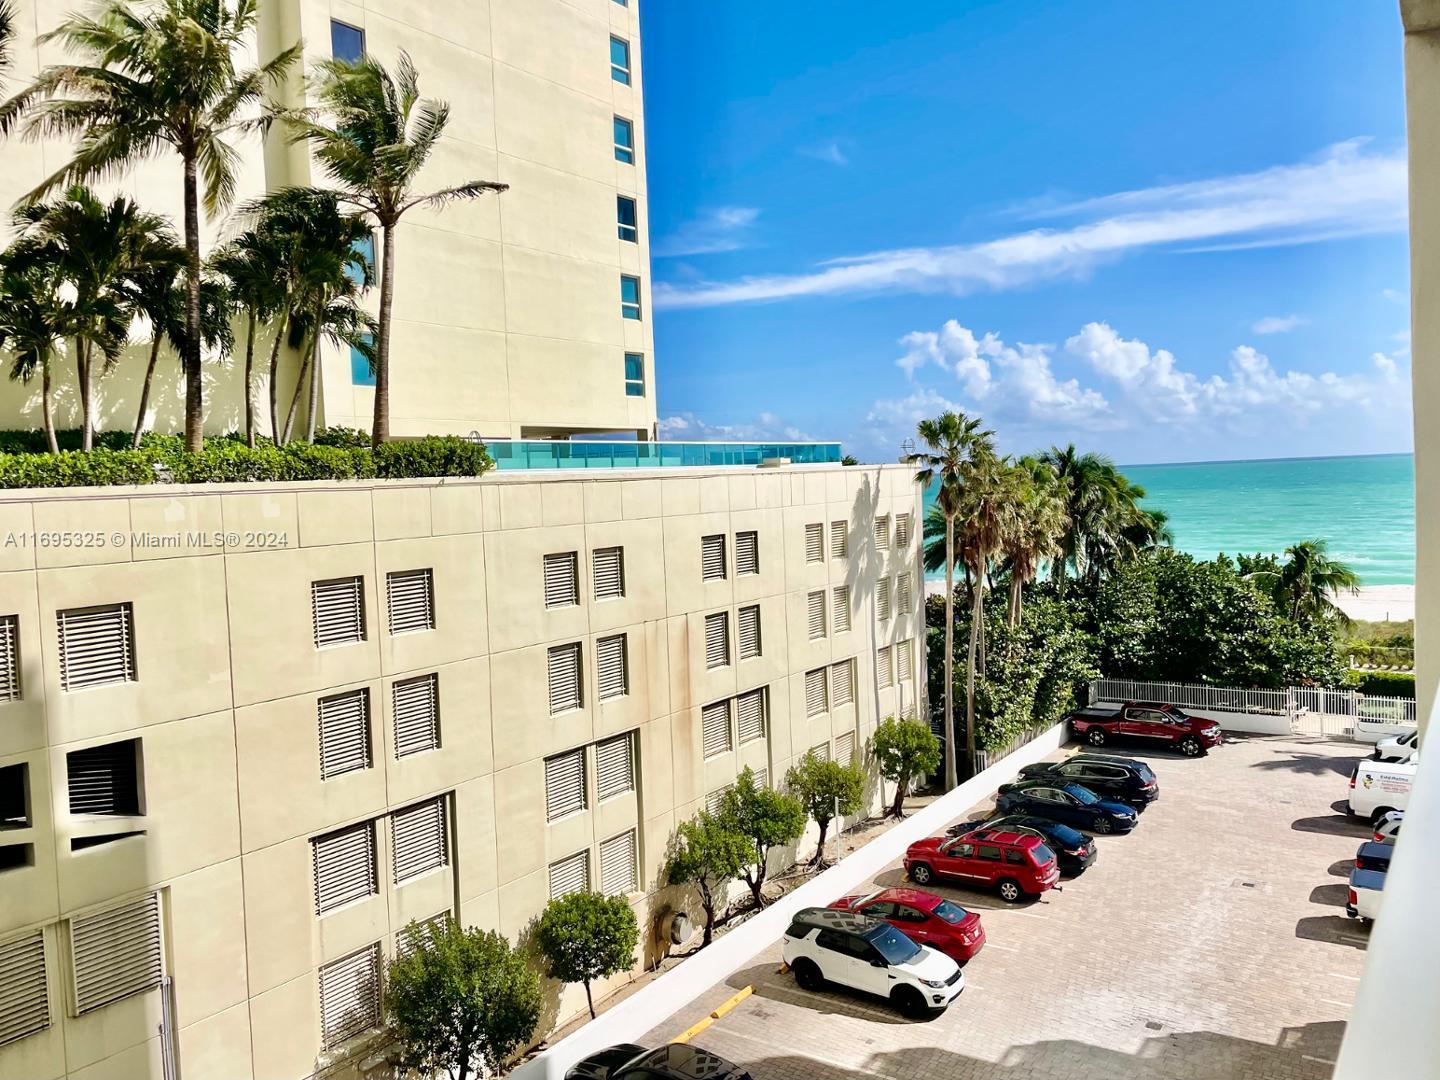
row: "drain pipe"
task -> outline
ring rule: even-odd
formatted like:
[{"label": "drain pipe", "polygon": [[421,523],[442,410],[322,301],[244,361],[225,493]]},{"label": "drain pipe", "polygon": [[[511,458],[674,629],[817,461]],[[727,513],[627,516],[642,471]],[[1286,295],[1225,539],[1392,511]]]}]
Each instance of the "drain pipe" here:
[{"label": "drain pipe", "polygon": [[174,1032],[173,987],[173,979],[169,975],[162,977],[160,986],[161,994],[161,1018],[158,1030],[162,1060],[162,1075],[165,1080],[179,1080],[178,1060],[176,1052]]}]

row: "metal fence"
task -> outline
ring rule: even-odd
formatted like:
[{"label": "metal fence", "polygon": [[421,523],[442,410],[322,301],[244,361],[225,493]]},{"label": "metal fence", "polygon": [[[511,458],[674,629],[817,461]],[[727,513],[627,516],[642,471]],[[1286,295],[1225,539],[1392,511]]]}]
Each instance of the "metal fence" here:
[{"label": "metal fence", "polygon": [[1092,681],[1090,701],[1158,701],[1196,709],[1274,715],[1290,715],[1291,705],[1287,690],[1239,689],[1203,685],[1102,678]]}]

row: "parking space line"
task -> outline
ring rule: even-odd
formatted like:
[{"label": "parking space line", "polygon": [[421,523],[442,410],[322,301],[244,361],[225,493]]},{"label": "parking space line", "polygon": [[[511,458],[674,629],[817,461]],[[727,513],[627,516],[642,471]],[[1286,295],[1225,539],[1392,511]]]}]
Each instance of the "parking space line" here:
[{"label": "parking space line", "polygon": [[1348,1002],[1337,1001],[1332,999],[1320,998],[1321,1002],[1330,1004],[1347,1009],[1353,1008],[1353,1002]]},{"label": "parking space line", "polygon": [[1303,1060],[1307,1060],[1323,1064],[1330,1065],[1336,1064],[1335,1059],[1325,1059],[1320,1057],[1309,1055],[1301,1055]]},{"label": "parking space line", "polygon": [[1335,977],[1351,981],[1360,981],[1360,977],[1336,972],[1331,972],[1330,974]]}]

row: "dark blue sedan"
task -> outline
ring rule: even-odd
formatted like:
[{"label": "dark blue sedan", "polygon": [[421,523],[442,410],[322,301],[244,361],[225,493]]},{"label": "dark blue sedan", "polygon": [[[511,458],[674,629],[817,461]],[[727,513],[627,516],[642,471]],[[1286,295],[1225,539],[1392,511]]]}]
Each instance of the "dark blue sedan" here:
[{"label": "dark blue sedan", "polygon": [[1015,783],[1000,786],[996,809],[1003,814],[1021,813],[1034,815],[1097,833],[1123,833],[1133,829],[1138,819],[1138,812],[1126,804],[1103,800],[1088,789],[1076,783],[1058,784],[1050,780],[1022,780]]}]

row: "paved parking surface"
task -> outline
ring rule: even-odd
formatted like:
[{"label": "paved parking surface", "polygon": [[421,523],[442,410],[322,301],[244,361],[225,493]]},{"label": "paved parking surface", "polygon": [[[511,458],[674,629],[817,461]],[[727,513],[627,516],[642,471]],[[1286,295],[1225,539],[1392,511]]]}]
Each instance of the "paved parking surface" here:
[{"label": "paved parking surface", "polygon": [[[779,943],[646,1037],[651,1044],[672,1038],[742,987],[753,984],[755,993],[693,1041],[750,1068],[756,1080],[973,1080],[997,1078],[1036,1080],[1316,1080],[1330,1075],[1360,974],[1367,932],[1344,915],[1347,867],[1369,829],[1342,816],[1349,766],[1369,748],[1343,742],[1257,737],[1234,740],[1199,760],[1129,748],[1114,751],[1147,758],[1157,774],[1162,794],[1130,836],[1102,837],[1096,865],[1046,900],[1009,908],[992,895],[939,885],[935,890],[983,914],[989,944],[966,968],[967,991],[945,1014],[928,1022],[910,1022],[884,1003],[839,990],[805,993],[779,967]],[[876,885],[901,885],[904,872],[896,865],[876,878]]]}]

